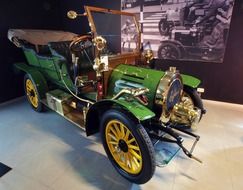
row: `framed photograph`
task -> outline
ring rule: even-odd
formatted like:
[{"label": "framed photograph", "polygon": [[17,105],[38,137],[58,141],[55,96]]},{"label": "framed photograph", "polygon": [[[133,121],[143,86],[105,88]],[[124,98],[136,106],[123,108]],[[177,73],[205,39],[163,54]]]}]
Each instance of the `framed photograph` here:
[{"label": "framed photograph", "polygon": [[[234,2],[234,0],[121,0],[121,9],[129,12],[136,13],[141,27],[142,37],[141,39],[144,45],[144,48],[151,48],[153,51],[156,58],[163,59],[190,60],[193,61],[216,62],[220,63],[223,62],[227,39],[229,33],[230,25]],[[128,36],[125,40],[129,41]],[[122,31],[124,26],[122,22]]]}]

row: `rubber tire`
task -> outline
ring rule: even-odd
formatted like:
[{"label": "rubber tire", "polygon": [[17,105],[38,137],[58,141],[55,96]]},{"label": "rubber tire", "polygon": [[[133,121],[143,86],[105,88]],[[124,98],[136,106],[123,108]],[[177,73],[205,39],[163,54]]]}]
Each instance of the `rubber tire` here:
[{"label": "rubber tire", "polygon": [[[107,155],[109,159],[113,165],[120,175],[121,175],[131,182],[138,184],[143,184],[150,180],[152,177],[154,173],[155,169],[155,154],[153,145],[146,131],[142,125],[135,122],[126,115],[123,113],[114,109],[105,112],[101,120],[100,128],[100,132],[103,145]],[[136,174],[137,175],[127,173],[127,172],[122,169],[116,162],[112,156],[106,142],[105,135],[106,125],[110,120],[114,120],[115,119],[123,123],[131,132],[135,138],[138,144],[141,151],[143,163],[140,173]]]},{"label": "rubber tire", "polygon": [[[180,48],[178,48],[175,44],[167,42],[163,43],[163,41],[159,47],[158,51],[157,55],[158,53],[158,58],[161,59],[180,59],[181,57],[181,53]],[[175,58],[167,57],[161,57],[161,53],[162,49],[166,47],[167,46],[168,46],[174,50],[176,54],[177,54]]]},{"label": "rubber tire", "polygon": [[[169,35],[170,28],[169,27],[168,21],[165,19],[161,19],[158,26],[159,31],[161,36],[164,36]],[[162,28],[163,26],[163,30]]]},{"label": "rubber tire", "polygon": [[196,89],[193,88],[188,86],[184,86],[184,89],[183,90],[189,95],[193,102],[194,106],[200,109],[201,111],[200,119],[199,122],[201,119],[203,114],[204,108],[203,103],[201,98],[196,90]]},{"label": "rubber tire", "polygon": [[[34,111],[39,112],[43,112],[44,110],[44,106],[41,102],[40,96],[35,83],[30,74],[25,74],[24,79],[24,85],[25,95],[30,105]],[[32,82],[37,93],[38,103],[38,104],[37,108],[34,107],[30,101],[27,94],[26,85],[26,80],[29,79],[32,81]]]}]

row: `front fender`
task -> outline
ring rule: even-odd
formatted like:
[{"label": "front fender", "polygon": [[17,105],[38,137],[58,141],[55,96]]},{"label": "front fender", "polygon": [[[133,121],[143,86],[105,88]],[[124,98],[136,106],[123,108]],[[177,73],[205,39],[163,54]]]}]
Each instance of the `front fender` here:
[{"label": "front fender", "polygon": [[143,121],[151,118],[155,116],[155,113],[153,112],[149,109],[136,101],[129,102],[123,99],[118,99],[120,100],[112,100],[112,101],[121,106],[127,110],[135,116],[139,121]]},{"label": "front fender", "polygon": [[36,85],[37,89],[38,92],[41,98],[45,98],[45,94],[48,90],[48,86],[46,81],[43,75],[35,68],[27,65],[28,64],[22,63],[17,63],[13,65],[15,66],[15,68],[21,71],[23,71],[28,74],[29,74],[31,78],[32,78]]},{"label": "front fender", "polygon": [[193,88],[197,88],[201,82],[201,80],[195,77],[188,75],[181,74],[183,80],[183,84],[187,86],[189,86]]},{"label": "front fender", "polygon": [[86,132],[87,136],[97,133],[99,130],[100,121],[102,117],[103,114],[108,110],[112,108],[113,108],[126,112],[126,114],[139,122],[142,121],[149,119],[155,116],[155,115],[156,114],[146,107],[135,101],[131,102],[121,99],[117,100],[103,100],[98,102],[91,106],[86,116]]}]

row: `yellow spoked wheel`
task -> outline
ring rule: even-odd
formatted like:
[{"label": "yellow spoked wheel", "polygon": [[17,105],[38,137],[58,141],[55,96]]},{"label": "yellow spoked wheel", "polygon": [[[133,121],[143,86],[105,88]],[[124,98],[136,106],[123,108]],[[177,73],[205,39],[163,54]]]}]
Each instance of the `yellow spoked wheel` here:
[{"label": "yellow spoked wheel", "polygon": [[27,96],[32,106],[36,108],[38,107],[38,96],[36,91],[34,85],[30,79],[27,79],[26,82],[26,90]]},{"label": "yellow spoked wheel", "polygon": [[131,132],[124,124],[119,121],[115,120],[111,120],[108,124],[107,123],[105,135],[106,133],[106,142],[111,153],[113,157],[120,167],[126,171],[127,172],[133,174],[137,174],[141,171],[142,167],[142,158],[141,151],[135,138]]},{"label": "yellow spoked wheel", "polygon": [[129,181],[140,184],[145,183],[152,177],[155,169],[155,162],[154,149],[151,141],[146,131],[142,125],[137,123],[132,119],[122,112],[115,109],[112,109],[106,112],[105,112],[101,120],[101,124],[100,129],[103,145],[108,157],[115,168],[121,175],[129,180]]},{"label": "yellow spoked wheel", "polygon": [[39,112],[42,111],[42,103],[40,101],[39,95],[37,91],[35,83],[33,81],[29,75],[27,74],[25,77],[25,82],[24,84],[26,96],[28,101],[34,110]]}]

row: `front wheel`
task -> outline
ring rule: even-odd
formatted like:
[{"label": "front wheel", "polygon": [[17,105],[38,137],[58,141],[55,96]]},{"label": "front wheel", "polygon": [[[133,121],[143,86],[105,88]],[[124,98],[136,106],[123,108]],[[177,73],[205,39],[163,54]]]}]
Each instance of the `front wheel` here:
[{"label": "front wheel", "polygon": [[150,180],[154,173],[155,169],[155,158],[154,149],[151,141],[146,131],[143,126],[138,124],[122,112],[115,110],[108,110],[102,118],[100,130],[103,145],[109,159],[117,171],[124,177],[130,181],[139,184],[145,183]]}]

